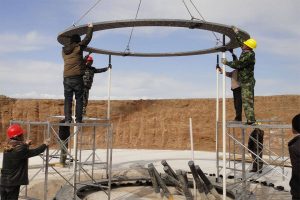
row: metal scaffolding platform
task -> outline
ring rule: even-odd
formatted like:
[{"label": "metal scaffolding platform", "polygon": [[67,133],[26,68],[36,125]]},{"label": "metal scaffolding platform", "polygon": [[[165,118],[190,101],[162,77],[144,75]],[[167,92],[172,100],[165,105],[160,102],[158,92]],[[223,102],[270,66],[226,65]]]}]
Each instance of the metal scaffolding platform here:
[{"label": "metal scaffolding platform", "polygon": [[[61,190],[66,186],[70,189],[72,189],[72,194],[68,193],[68,200],[72,195],[72,199],[77,199],[80,192],[81,185],[91,185],[105,191],[108,200],[110,199],[112,163],[113,126],[109,120],[91,119],[84,123],[59,123],[50,119],[45,122],[35,122],[29,121],[11,120],[10,123],[18,123],[27,127],[27,138],[31,137],[32,130],[39,132],[35,137],[42,139],[51,138],[51,143],[54,148],[48,149],[40,156],[42,164],[28,167],[35,169],[35,173],[29,178],[31,183],[41,172],[44,172],[44,184],[43,199],[45,200],[49,199],[48,193],[49,189],[49,176],[57,176],[64,180],[64,185]],[[59,126],[67,126],[74,130],[65,141],[60,139],[58,132]],[[97,148],[96,143],[100,138],[106,145],[106,158],[102,159],[97,155],[96,150]],[[62,157],[62,151],[64,151],[66,155],[67,165],[63,167],[69,167],[69,173],[64,173],[64,172],[56,159]],[[105,170],[104,177],[100,180],[96,180],[95,173],[97,169]],[[22,198],[31,199],[27,191],[27,186],[21,187]],[[54,199],[64,199],[64,195],[63,192],[59,191]],[[107,184],[102,186],[99,182],[105,180],[106,180]],[[83,151],[88,152],[88,155],[83,158],[82,153]],[[85,180],[81,180],[83,176]]]},{"label": "metal scaffolding platform", "polygon": [[[248,195],[254,191],[250,187],[251,182],[255,182],[260,178],[265,176],[271,172],[275,172],[281,176],[283,180],[287,178],[285,172],[285,168],[290,166],[290,162],[287,149],[287,140],[286,142],[287,134],[291,129],[291,125],[281,124],[277,122],[269,120],[262,120],[264,124],[256,125],[245,125],[241,123],[231,122],[226,123],[226,138],[227,143],[226,148],[226,155],[224,156],[222,151],[223,147],[219,143],[224,139],[220,137],[220,133],[217,132],[216,150],[217,163],[216,161],[217,173],[217,181],[225,181],[229,178],[233,179],[233,182],[227,183],[227,188],[239,188],[239,191],[242,191],[238,199],[248,199]],[[264,143],[259,142],[257,138],[253,138],[250,134],[255,129],[259,129],[264,131]],[[248,169],[254,164],[259,162],[263,163],[262,169],[250,174]],[[254,152],[253,150],[249,149],[247,143],[251,139],[263,150]],[[219,178],[222,170],[224,174],[224,166],[219,163],[219,160],[225,157],[226,161],[225,171],[226,177]],[[254,158],[250,157],[254,154]],[[263,156],[258,154],[263,154]]]}]

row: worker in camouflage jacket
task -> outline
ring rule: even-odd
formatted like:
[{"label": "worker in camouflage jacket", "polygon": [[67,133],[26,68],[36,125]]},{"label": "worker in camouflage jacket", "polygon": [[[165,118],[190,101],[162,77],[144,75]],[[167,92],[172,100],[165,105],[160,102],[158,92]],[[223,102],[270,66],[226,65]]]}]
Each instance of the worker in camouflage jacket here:
[{"label": "worker in camouflage jacket", "polygon": [[109,66],[105,68],[96,68],[92,66],[93,62],[93,57],[89,55],[88,54],[85,58],[86,64],[86,68],[83,77],[84,86],[83,95],[83,115],[86,115],[86,110],[88,102],[89,94],[89,90],[91,89],[93,82],[94,74],[96,73],[100,73],[105,72],[110,68],[112,67],[110,63]]},{"label": "worker in camouflage jacket", "polygon": [[241,86],[242,99],[242,103],[247,120],[246,124],[250,125],[255,123],[256,121],[254,111],[254,90],[255,82],[254,73],[255,57],[255,53],[252,49],[256,48],[256,42],[255,40],[251,38],[245,41],[244,42],[240,36],[239,37],[239,32],[237,28],[233,27],[234,32],[236,33],[236,37],[242,49],[242,52],[238,60],[232,61],[227,61],[226,59],[222,59],[222,63],[234,69],[238,69],[239,71],[238,76]]}]

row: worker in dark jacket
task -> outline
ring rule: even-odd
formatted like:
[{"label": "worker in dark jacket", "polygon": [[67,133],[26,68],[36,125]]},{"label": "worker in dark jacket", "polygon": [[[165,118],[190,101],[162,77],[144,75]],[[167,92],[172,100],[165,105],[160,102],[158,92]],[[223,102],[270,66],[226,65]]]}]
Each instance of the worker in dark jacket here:
[{"label": "worker in dark jacket", "polygon": [[254,111],[254,88],[255,84],[254,71],[254,66],[256,61],[255,58],[255,52],[252,50],[255,49],[257,45],[256,41],[252,38],[249,39],[245,41],[240,37],[238,29],[235,27],[233,27],[234,32],[237,33],[236,38],[240,45],[242,49],[242,52],[238,60],[234,61],[227,61],[226,59],[222,59],[222,63],[234,69],[238,69],[239,70],[238,77],[241,84],[242,103],[247,120],[246,124],[250,125],[255,124],[256,121]]},{"label": "worker in dark jacket", "polygon": [[252,172],[257,172],[262,173],[263,163],[262,159],[263,157],[263,147],[264,131],[258,128],[255,128],[251,133],[248,142],[248,149],[252,151],[249,151],[252,157],[253,162],[252,169],[249,171]]},{"label": "worker in dark jacket", "polygon": [[83,76],[86,66],[83,57],[83,52],[91,40],[93,31],[93,24],[88,24],[88,29],[85,38],[81,41],[80,35],[76,34],[72,35],[69,43],[64,46],[62,50],[62,55],[64,62],[64,93],[65,99],[64,104],[65,122],[72,122],[72,106],[73,94],[75,94],[76,104],[76,108],[75,115],[77,124],[82,122],[83,97]]},{"label": "worker in dark jacket", "polygon": [[96,73],[100,73],[105,72],[110,68],[113,66],[110,63],[108,67],[102,68],[96,68],[92,66],[93,62],[93,57],[89,55],[85,57],[86,63],[86,69],[83,76],[84,87],[83,96],[83,115],[85,115],[88,102],[89,94],[89,90],[91,89],[93,82],[95,72]]},{"label": "worker in dark jacket", "polygon": [[7,135],[9,139],[5,147],[4,148],[2,169],[1,172],[1,200],[17,200],[19,195],[20,185],[29,185],[28,174],[28,158],[36,156],[43,152],[49,144],[49,140],[45,140],[44,144],[34,149],[29,149],[31,142],[30,140],[24,142],[23,130],[19,124],[14,124],[9,127],[7,131]]},{"label": "worker in dark jacket", "polygon": [[300,200],[300,114],[297,114],[292,120],[292,128],[293,134],[296,136],[291,140],[289,141],[288,145],[290,157],[292,168],[292,174],[290,182],[292,200]]}]

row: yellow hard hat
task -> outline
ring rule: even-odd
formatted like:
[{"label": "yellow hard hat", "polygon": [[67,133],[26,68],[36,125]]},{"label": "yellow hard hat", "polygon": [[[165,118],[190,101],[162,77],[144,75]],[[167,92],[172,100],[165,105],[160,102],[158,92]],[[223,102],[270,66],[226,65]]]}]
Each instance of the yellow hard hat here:
[{"label": "yellow hard hat", "polygon": [[244,44],[252,49],[255,49],[257,45],[256,39],[255,41],[253,38],[251,38],[247,40],[244,42]]}]

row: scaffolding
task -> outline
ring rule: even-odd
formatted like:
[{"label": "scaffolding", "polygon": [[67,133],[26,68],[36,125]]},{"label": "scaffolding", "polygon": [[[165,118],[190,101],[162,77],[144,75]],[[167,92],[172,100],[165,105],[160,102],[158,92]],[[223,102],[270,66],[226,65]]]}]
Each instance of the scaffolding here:
[{"label": "scaffolding", "polygon": [[[271,172],[275,172],[281,176],[284,181],[286,177],[285,168],[290,166],[290,161],[287,152],[287,140],[286,142],[287,134],[291,129],[291,125],[281,124],[278,122],[270,120],[262,120],[265,124],[257,125],[253,126],[249,125],[243,125],[242,123],[230,122],[226,122],[226,135],[225,139],[227,144],[225,147],[227,149],[225,155],[222,153],[223,146],[219,145],[219,140],[216,141],[216,154],[218,158],[216,163],[217,171],[217,181],[221,181],[219,177],[222,177],[222,181],[227,183],[228,189],[234,189],[241,192],[235,195],[241,200],[248,199],[251,192],[250,183],[256,181],[260,178],[265,176]],[[256,128],[263,130],[265,134],[263,144],[256,138],[254,138],[249,134]],[[256,153],[260,151],[254,151],[248,148],[247,141],[251,139],[262,148],[262,154]],[[249,173],[249,168],[259,162],[263,163],[263,167],[255,173]],[[220,165],[218,161],[221,157],[225,157],[226,164],[224,170],[224,165]],[[220,176],[221,170],[225,175],[226,176]],[[227,181],[230,176],[233,180],[229,182]],[[220,139],[219,133],[217,132],[217,138]],[[251,158],[253,154],[255,158]],[[223,137],[221,141],[224,141]]]},{"label": "scaffolding", "polygon": [[[27,127],[27,138],[30,138],[32,130],[35,130],[39,132],[36,136],[41,139],[51,138],[51,142],[56,148],[46,150],[40,157],[41,164],[28,166],[28,167],[37,171],[29,178],[31,183],[41,172],[44,172],[44,190],[43,199],[45,200],[49,199],[48,195],[49,185],[49,175],[57,175],[65,181],[65,184],[72,188],[73,199],[78,199],[78,188],[82,185],[90,185],[104,191],[107,195],[108,199],[110,199],[112,164],[113,127],[109,120],[101,120],[93,119],[93,122],[81,123],[63,123],[47,121],[48,122],[38,122],[14,120],[10,120],[10,124],[17,123]],[[59,126],[68,126],[73,128],[74,132],[70,135],[68,139],[64,141],[60,139],[57,131]],[[96,150],[97,149],[96,142],[97,138],[102,137],[106,145],[106,158],[102,159],[97,155]],[[68,162],[66,167],[69,167],[69,173],[65,173],[60,170],[56,159],[60,158],[62,149],[66,153]],[[96,180],[94,171],[98,169],[105,169],[104,177],[101,181],[106,180],[108,184],[104,185],[99,184],[99,180]],[[29,196],[27,186],[21,187],[21,193],[24,194],[21,198],[29,199]],[[82,155],[83,152],[88,152],[84,159]],[[81,180],[85,175],[85,181]],[[100,134],[103,133],[104,137]]]}]

